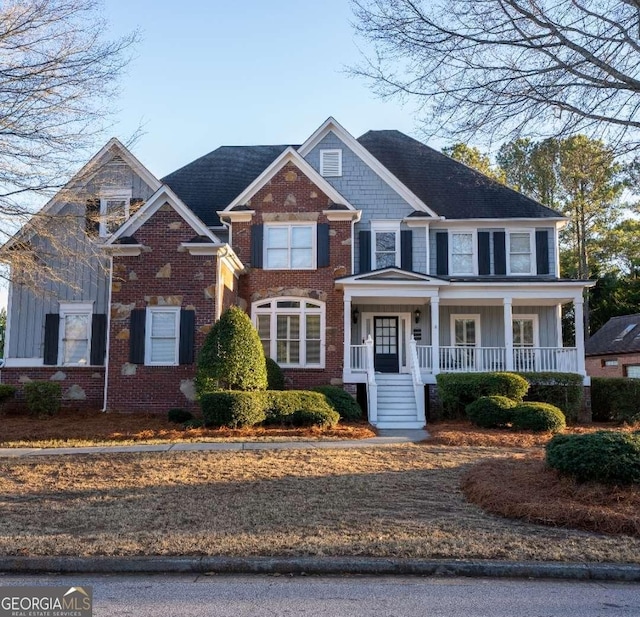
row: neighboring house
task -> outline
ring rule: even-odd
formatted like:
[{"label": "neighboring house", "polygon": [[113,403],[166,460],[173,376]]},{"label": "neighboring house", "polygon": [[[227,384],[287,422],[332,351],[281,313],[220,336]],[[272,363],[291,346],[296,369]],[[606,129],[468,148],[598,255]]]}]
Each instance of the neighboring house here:
[{"label": "neighboring house", "polygon": [[[52,283],[43,297],[20,285],[18,272],[11,287],[4,382],[17,383],[32,379],[60,379],[65,397],[110,410],[157,410],[194,404],[194,359],[207,331],[228,305],[237,304],[250,313],[267,353],[283,367],[292,388],[333,382],[367,395],[369,420],[379,427],[421,427],[425,422],[424,385],[434,384],[438,371],[573,371],[585,376],[582,293],[589,282],[559,279],[558,230],[567,222],[563,216],[397,131],[371,131],[356,140],[331,117],[301,145],[221,147],[158,181],[117,140],[111,140],[70,185],[71,189],[45,206],[53,213],[76,213],[76,236],[96,253],[93,269],[79,263],[60,265],[79,286]],[[564,303],[574,303],[577,348],[562,347],[561,310]]]},{"label": "neighboring house", "polygon": [[586,366],[587,374],[591,377],[619,377],[640,378],[640,313],[612,318],[589,339],[586,344]]}]

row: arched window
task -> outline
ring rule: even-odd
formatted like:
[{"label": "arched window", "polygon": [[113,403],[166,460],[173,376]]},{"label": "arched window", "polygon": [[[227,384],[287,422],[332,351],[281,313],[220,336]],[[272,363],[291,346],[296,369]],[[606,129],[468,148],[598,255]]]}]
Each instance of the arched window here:
[{"label": "arched window", "polygon": [[325,360],[325,304],[319,301],[292,297],[280,297],[253,303],[252,308],[253,319],[263,345],[266,356],[270,357],[283,367],[323,368]]}]

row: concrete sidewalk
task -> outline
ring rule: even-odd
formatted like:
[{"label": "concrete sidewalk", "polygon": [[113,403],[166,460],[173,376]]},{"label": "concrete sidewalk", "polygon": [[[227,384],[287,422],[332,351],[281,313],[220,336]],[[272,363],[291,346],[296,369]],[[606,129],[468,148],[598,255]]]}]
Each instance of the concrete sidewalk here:
[{"label": "concrete sidewalk", "polygon": [[36,456],[101,454],[124,453],[214,451],[276,450],[368,448],[410,443],[416,443],[425,440],[429,435],[426,430],[380,430],[377,437],[359,440],[268,442],[185,442],[161,444],[145,444],[126,446],[102,446],[59,448],[0,448],[0,458],[18,458]]}]

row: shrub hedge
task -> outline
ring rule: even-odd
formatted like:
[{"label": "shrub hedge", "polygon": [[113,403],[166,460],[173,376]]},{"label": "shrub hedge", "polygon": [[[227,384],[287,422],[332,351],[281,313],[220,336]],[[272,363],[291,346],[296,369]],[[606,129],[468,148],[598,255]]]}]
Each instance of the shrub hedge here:
[{"label": "shrub hedge", "polygon": [[356,399],[343,389],[336,386],[326,385],[324,386],[317,386],[312,388],[313,391],[323,394],[329,404],[340,416],[340,418],[349,421],[361,419],[362,415],[362,410]]},{"label": "shrub hedge", "polygon": [[194,417],[192,413],[188,411],[181,408],[173,408],[168,411],[168,421],[173,423],[180,424],[184,423],[193,419]]},{"label": "shrub hedge", "polygon": [[623,484],[640,483],[640,433],[627,433],[608,431],[597,432],[579,435],[559,435],[550,440],[546,447],[546,461],[549,466],[564,474],[572,476],[579,481],[593,481],[609,484]]},{"label": "shrub hedge", "polygon": [[562,410],[566,418],[572,422],[576,422],[584,400],[584,389],[582,376],[575,373],[559,373],[549,372],[531,373],[517,373],[525,378],[529,384],[529,388],[525,400],[546,403],[556,406]]},{"label": "shrub hedge", "polygon": [[529,430],[537,432],[547,432],[558,433],[562,431],[566,428],[566,421],[563,412],[558,408],[547,403],[537,402],[526,402],[515,406],[512,410],[512,427],[517,430]]},{"label": "shrub hedge", "polygon": [[591,378],[591,398],[593,421],[612,421],[622,423],[631,423],[640,421],[640,380],[624,378],[595,378]]},{"label": "shrub hedge", "polygon": [[438,393],[443,405],[443,418],[465,418],[465,408],[478,398],[485,396],[503,396],[518,402],[522,401],[527,392],[529,385],[526,379],[514,373],[498,372],[490,373],[442,373],[437,375]]},{"label": "shrub hedge", "polygon": [[0,407],[10,399],[14,397],[17,389],[15,386],[4,384],[0,384]]},{"label": "shrub hedge", "polygon": [[278,363],[269,357],[265,357],[267,377],[267,386],[268,390],[285,390],[285,376],[281,368]]},{"label": "shrub hedge", "polygon": [[485,428],[503,428],[507,426],[511,423],[513,415],[513,409],[518,404],[514,401],[504,396],[485,396],[478,399],[466,407],[466,414],[470,421],[480,427]]},{"label": "shrub hedge", "polygon": [[31,415],[38,417],[43,417],[56,415],[60,411],[62,393],[62,389],[59,383],[48,381],[32,381],[24,384],[24,395],[27,407]]},{"label": "shrub hedge", "polygon": [[236,428],[256,425],[266,420],[265,404],[266,400],[265,392],[219,391],[201,395],[200,402],[206,427],[223,427]]}]

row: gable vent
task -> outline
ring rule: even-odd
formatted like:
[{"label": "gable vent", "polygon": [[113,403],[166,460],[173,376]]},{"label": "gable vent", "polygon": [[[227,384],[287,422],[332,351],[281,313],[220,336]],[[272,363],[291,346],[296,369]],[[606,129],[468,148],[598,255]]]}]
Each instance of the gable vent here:
[{"label": "gable vent", "polygon": [[126,165],[126,163],[122,157],[121,155],[115,155],[109,162],[109,164],[118,165]]},{"label": "gable vent", "polygon": [[337,177],[342,176],[342,150],[338,149],[333,150],[320,150],[320,174],[324,177]]}]

